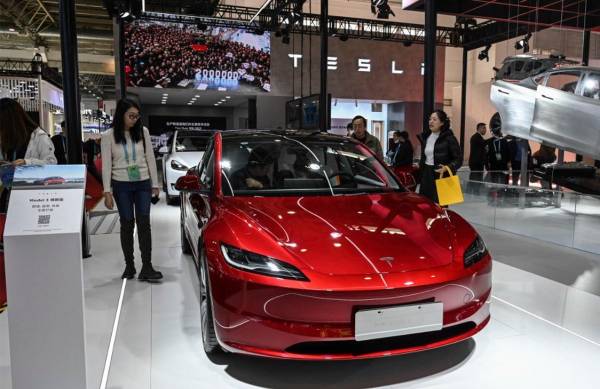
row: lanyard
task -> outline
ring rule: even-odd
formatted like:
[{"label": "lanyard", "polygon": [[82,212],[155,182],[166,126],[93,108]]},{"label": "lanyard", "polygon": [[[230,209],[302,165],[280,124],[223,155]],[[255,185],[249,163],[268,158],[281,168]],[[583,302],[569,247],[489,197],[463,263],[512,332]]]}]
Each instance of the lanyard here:
[{"label": "lanyard", "polygon": [[501,153],[502,149],[501,139],[495,139],[493,143],[495,152],[497,153]]},{"label": "lanyard", "polygon": [[[124,144],[122,144],[122,145],[127,163],[128,164],[130,163],[129,154],[128,152],[126,143]],[[132,158],[134,163],[136,163],[136,149],[135,145],[132,140]]]},{"label": "lanyard", "polygon": [[392,163],[395,163],[396,157],[400,148],[401,143],[398,143],[395,151],[394,154],[393,158]]}]

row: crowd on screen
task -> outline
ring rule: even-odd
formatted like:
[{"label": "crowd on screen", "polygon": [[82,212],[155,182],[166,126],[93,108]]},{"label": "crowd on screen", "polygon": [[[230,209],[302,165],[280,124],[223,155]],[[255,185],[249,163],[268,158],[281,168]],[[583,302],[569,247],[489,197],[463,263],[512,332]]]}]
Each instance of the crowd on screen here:
[{"label": "crowd on screen", "polygon": [[[125,53],[127,80],[128,86],[151,87],[177,87],[183,80],[194,80],[197,73],[205,70],[216,70],[230,72],[240,71],[243,76],[239,81],[264,89],[270,88],[270,54],[241,43],[228,40],[222,35],[210,36],[198,31],[195,26],[182,27],[158,25],[150,25],[128,24],[125,29],[126,42]],[[204,46],[204,50],[198,50],[198,43]]]}]

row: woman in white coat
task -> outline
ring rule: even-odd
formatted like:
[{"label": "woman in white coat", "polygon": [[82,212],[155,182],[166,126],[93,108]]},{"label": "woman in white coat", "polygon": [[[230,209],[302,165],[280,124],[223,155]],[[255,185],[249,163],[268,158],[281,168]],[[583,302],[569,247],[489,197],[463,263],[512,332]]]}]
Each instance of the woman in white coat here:
[{"label": "woman in white coat", "polygon": [[[56,164],[57,162],[54,152],[54,147],[47,133],[38,126],[26,113],[20,104],[15,100],[8,98],[2,98],[0,101],[0,164],[10,164],[14,166]],[[3,190],[0,196],[0,212],[6,212],[8,196],[8,190]]]}]

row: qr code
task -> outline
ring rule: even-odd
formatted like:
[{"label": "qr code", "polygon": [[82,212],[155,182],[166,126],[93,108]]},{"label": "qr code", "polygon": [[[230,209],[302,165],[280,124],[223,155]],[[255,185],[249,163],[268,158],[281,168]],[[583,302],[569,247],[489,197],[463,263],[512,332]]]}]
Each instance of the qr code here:
[{"label": "qr code", "polygon": [[38,218],[38,225],[46,225],[50,224],[50,216],[52,215],[39,215]]}]

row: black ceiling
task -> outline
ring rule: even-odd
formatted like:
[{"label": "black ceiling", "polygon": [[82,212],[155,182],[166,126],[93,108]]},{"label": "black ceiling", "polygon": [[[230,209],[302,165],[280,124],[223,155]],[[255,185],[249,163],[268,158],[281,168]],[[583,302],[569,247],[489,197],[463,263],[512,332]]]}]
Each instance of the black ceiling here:
[{"label": "black ceiling", "polygon": [[[581,29],[595,29],[600,27],[600,0],[445,0],[441,1],[437,0],[435,2],[439,13],[460,16],[489,19],[510,24],[529,25],[532,30],[558,26]],[[404,9],[424,11],[424,0],[418,0],[409,5]]]}]

